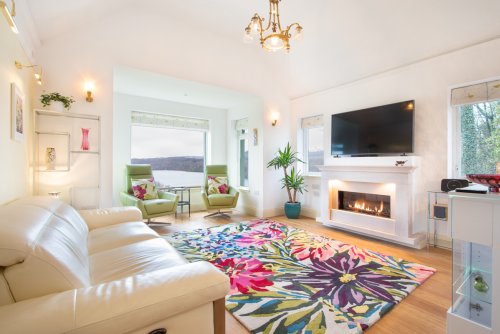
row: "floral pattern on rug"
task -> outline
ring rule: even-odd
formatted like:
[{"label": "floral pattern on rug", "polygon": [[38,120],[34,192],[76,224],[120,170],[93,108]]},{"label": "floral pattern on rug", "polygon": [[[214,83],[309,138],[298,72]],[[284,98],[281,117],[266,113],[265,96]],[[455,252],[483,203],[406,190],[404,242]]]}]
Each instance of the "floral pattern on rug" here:
[{"label": "floral pattern on rug", "polygon": [[323,237],[270,220],[262,219],[191,231],[177,232],[164,237],[191,262],[204,260],[212,263],[230,278],[231,290],[226,299],[226,308],[253,333],[286,333],[321,334],[360,333],[369,327],[434,273],[435,269]]}]

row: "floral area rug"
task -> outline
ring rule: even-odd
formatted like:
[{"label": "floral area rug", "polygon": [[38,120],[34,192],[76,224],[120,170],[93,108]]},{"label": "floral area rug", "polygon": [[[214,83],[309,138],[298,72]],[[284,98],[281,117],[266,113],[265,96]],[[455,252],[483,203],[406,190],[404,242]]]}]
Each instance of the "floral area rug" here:
[{"label": "floral area rug", "polygon": [[203,260],[209,261],[230,277],[231,289],[226,299],[226,308],[253,333],[302,333],[307,334],[332,333],[360,333],[369,327],[434,273],[435,269],[316,235],[271,220],[257,220],[249,222],[238,223],[192,231],[178,232],[164,237],[191,262]]}]

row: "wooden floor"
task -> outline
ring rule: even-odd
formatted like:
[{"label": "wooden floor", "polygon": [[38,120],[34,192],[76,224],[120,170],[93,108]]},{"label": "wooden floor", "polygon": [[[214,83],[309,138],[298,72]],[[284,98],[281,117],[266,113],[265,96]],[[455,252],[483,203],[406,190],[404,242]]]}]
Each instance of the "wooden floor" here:
[{"label": "wooden floor", "polygon": [[[290,220],[283,216],[273,217],[274,220],[321,235],[369,249],[399,257],[435,268],[437,272],[372,327],[365,332],[369,334],[423,334],[446,333],[446,313],[451,303],[451,251],[431,247],[430,249],[417,250],[329,228],[323,226],[312,219],[306,218],[294,220]],[[176,231],[196,229],[253,219],[254,217],[242,215],[235,211],[230,218],[221,217],[204,219],[205,212],[193,213],[189,218],[187,214],[180,214],[176,217],[170,216],[157,219],[159,221],[167,221],[173,224],[169,226],[163,225],[151,225],[158,233],[163,234],[171,233]],[[250,333],[226,310],[226,334],[235,334]]]}]

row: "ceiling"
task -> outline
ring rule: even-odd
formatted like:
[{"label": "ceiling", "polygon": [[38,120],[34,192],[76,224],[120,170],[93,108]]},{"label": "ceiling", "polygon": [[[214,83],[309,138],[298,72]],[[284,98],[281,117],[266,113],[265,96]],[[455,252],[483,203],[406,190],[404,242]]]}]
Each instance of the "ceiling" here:
[{"label": "ceiling", "polygon": [[114,80],[113,85],[114,92],[124,94],[177,102],[220,109],[229,109],[249,103],[258,101],[257,97],[213,86],[149,72],[120,66],[115,66],[113,73]]},{"label": "ceiling", "polygon": [[[282,22],[288,24],[297,21],[304,27],[303,40],[293,42],[290,54],[269,54],[286,88],[288,95],[292,98],[333,87],[388,70],[494,38],[500,37],[500,1],[495,0],[283,0],[280,7]],[[90,25],[97,20],[105,20],[108,15],[119,15],[120,10],[132,6],[136,7],[137,15],[147,15],[152,12],[164,14],[166,21],[170,18],[180,19],[184,24],[210,31],[246,48],[258,48],[258,44],[246,45],[242,43],[243,30],[254,13],[266,14],[268,9],[267,0],[145,0],[141,1],[125,0],[75,0],[71,1],[49,0],[26,0],[41,44],[69,31]]]}]

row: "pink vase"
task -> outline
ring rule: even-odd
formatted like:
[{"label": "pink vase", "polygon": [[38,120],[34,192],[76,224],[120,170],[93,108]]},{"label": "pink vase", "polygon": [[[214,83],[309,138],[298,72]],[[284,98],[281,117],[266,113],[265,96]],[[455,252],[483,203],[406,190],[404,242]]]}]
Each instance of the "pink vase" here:
[{"label": "pink vase", "polygon": [[88,136],[90,129],[88,128],[81,128],[82,132],[82,140],[81,149],[85,151],[88,151],[89,149],[89,143]]}]

